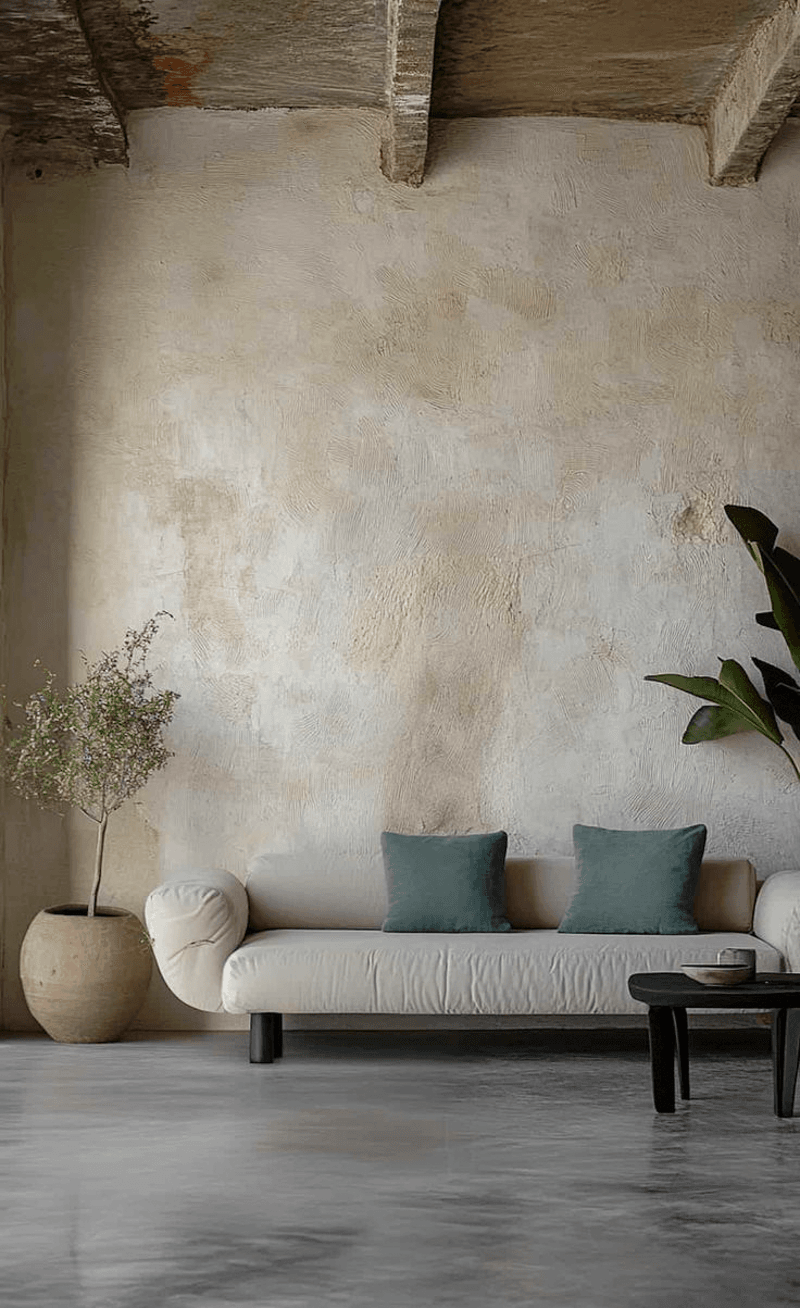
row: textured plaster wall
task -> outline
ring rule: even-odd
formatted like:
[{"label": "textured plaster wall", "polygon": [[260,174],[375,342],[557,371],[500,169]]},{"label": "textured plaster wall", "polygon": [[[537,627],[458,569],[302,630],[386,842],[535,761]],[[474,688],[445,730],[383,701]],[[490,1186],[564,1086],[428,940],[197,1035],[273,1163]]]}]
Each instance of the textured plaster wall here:
[{"label": "textured plaster wall", "polygon": [[[0,449],[5,464],[7,424],[7,387],[5,350],[6,326],[5,251],[4,233],[5,197],[5,155],[4,140],[9,126],[4,115],[0,115]],[[5,1015],[4,985],[5,963],[5,859],[4,781],[0,776],[0,1029],[4,1027]],[[4,610],[2,599],[2,586],[4,567],[5,529],[0,537],[0,685],[4,684],[6,676],[5,654],[6,650]],[[3,500],[3,485],[0,483],[0,522],[4,523]]]},{"label": "textured plaster wall", "polygon": [[[635,827],[707,821],[711,854],[746,853],[764,874],[800,863],[797,790],[779,753],[753,735],[690,750],[679,742],[693,703],[642,678],[651,671],[715,672],[717,655],[781,657],[780,639],[751,622],[763,599],[759,575],[723,519],[726,500],[756,503],[787,528],[786,544],[800,548],[799,403],[800,127],[785,128],[756,188],[709,188],[700,130],[662,125],[512,119],[434,123],[431,172],[420,191],[389,184],[377,168],[381,117],[356,110],[208,114],[192,109],[144,112],[131,118],[131,167],[44,185],[17,178],[9,185],[10,420],[7,592],[12,684],[22,694],[35,682],[35,657],[77,676],[79,647],[93,657],[160,607],[173,612],[153,650],[157,682],[180,690],[169,766],[109,827],[106,900],[138,909],[159,879],[181,865],[221,863],[240,875],[257,848],[311,860],[367,857],[384,826],[431,833],[506,827],[514,850],[570,852],[573,821]],[[12,803],[9,809],[7,969],[11,1025],[29,1022],[15,977],[20,935],[42,904],[87,895],[93,834],[81,818],[65,824]],[[206,1023],[171,1000],[157,982],[139,1025]]]}]

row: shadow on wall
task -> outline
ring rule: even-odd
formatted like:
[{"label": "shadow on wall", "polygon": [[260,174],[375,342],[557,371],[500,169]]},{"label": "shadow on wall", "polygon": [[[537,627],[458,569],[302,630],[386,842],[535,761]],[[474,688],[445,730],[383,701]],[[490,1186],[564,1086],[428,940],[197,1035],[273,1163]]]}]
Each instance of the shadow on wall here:
[{"label": "shadow on wall", "polygon": [[[96,234],[80,215],[71,214],[69,223],[60,222],[57,208],[68,202],[80,208],[86,189],[54,187],[45,179],[29,181],[21,172],[9,170],[4,186],[4,214],[7,417],[4,516],[3,614],[6,636],[6,680],[12,720],[21,713],[12,703],[23,700],[43,682],[42,669],[35,666],[37,658],[64,684],[69,674],[69,556],[71,505],[71,447],[77,419],[74,403],[82,306],[79,288],[91,275],[92,247]],[[7,1029],[38,1029],[24,1001],[19,980],[19,948],[29,922],[43,906],[70,900],[70,885],[67,822],[5,792],[5,846],[0,1025]],[[75,231],[83,233],[79,249],[69,239]]]}]

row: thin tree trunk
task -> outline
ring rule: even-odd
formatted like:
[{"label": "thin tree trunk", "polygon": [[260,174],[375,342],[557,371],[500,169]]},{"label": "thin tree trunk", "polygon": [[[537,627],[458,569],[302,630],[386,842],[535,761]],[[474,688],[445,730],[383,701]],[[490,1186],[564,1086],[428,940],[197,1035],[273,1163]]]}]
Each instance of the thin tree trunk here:
[{"label": "thin tree trunk", "polygon": [[104,811],[99,823],[94,872],[94,877],[88,904],[88,916],[94,916],[96,911],[96,903],[101,878],[104,846],[108,816]]}]

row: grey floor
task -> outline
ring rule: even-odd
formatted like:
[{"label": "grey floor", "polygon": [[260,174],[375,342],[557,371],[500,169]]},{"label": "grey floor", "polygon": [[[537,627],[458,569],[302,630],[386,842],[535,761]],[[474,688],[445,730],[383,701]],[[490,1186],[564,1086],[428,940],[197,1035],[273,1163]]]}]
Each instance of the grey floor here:
[{"label": "grey floor", "polygon": [[652,1112],[645,1031],[448,1033],[289,1033],[281,1064],[250,1066],[243,1035],[133,1036],[114,1046],[61,1046],[39,1037],[0,1036],[0,1300],[5,1308],[235,1308],[247,1304],[279,1308],[563,1305],[572,1308],[730,1308],[800,1304],[800,1118],[778,1120],[773,1114],[768,1030],[691,1032],[693,1098],[670,1117]]}]

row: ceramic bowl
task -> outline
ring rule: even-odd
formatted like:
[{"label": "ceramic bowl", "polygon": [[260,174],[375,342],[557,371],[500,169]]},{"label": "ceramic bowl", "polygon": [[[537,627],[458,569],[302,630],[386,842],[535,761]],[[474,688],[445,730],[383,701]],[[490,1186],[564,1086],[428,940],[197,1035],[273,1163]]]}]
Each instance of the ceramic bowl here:
[{"label": "ceramic bowl", "polygon": [[696,964],[681,964],[681,971],[691,978],[705,985],[721,986],[728,986],[742,983],[753,978],[753,972],[750,966],[733,964]]}]

